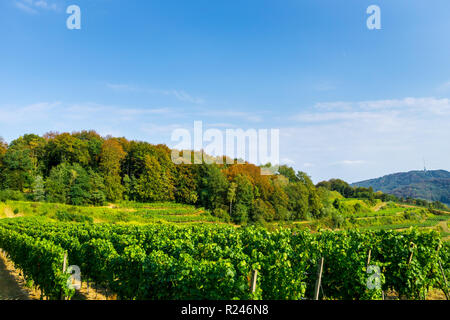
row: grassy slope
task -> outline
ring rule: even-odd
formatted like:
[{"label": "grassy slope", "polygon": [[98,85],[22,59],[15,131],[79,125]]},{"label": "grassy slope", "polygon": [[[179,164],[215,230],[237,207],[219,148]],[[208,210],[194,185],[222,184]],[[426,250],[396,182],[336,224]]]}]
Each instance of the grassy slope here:
[{"label": "grassy slope", "polygon": [[[206,210],[192,206],[174,203],[144,203],[124,202],[103,207],[83,207],[49,203],[39,203],[16,201],[8,201],[0,204],[0,218],[29,217],[35,216],[51,220],[59,220],[57,212],[67,212],[70,216],[85,217],[96,223],[144,224],[151,223],[223,223],[217,218],[213,216]],[[450,235],[448,225],[450,218],[450,214],[434,215],[424,208],[409,206],[405,207],[394,203],[383,203],[379,201],[374,205],[370,205],[367,201],[358,199],[341,199],[342,213],[345,223],[340,229],[347,229],[358,228],[362,230],[371,230],[390,229],[399,230],[411,227],[430,228],[440,231],[444,239],[448,240]],[[315,230],[319,228],[329,228],[328,219],[321,220],[301,221],[294,222],[272,223],[266,225],[270,228],[287,227],[293,226]],[[337,196],[332,194],[333,199]]]},{"label": "grassy slope", "polygon": [[61,204],[45,203],[38,203],[18,201],[8,201],[5,203],[0,203],[0,218],[10,218],[22,216],[29,217],[36,216],[52,220],[58,220],[57,213],[65,212],[75,216],[87,217],[94,222],[117,223],[126,224],[169,223],[218,222],[217,218],[210,215],[209,212],[201,208],[195,208],[194,206],[172,203],[155,203],[147,204],[125,203],[116,204],[103,207],[89,207],[73,206]]}]

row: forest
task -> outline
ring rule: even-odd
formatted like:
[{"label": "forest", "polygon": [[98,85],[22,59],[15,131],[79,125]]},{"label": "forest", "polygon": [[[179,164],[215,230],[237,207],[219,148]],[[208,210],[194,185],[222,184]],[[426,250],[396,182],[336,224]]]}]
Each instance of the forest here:
[{"label": "forest", "polygon": [[213,215],[225,221],[240,224],[277,221],[292,221],[327,217],[335,215],[339,210],[339,200],[329,201],[329,193],[335,190],[347,198],[361,198],[371,202],[378,198],[384,201],[402,201],[440,209],[447,208],[439,202],[430,203],[412,199],[399,199],[392,195],[376,192],[371,188],[353,187],[344,181],[335,179],[314,184],[308,175],[285,165],[280,166],[276,175],[260,175],[261,168],[251,163],[239,164],[174,164],[171,159],[172,150],[163,144],[154,145],[147,142],[128,140],[122,137],[103,137],[94,131],[82,131],[69,133],[47,133],[43,135],[26,134],[7,144],[0,138],[0,200],[28,200],[43,202],[61,203],[80,206],[99,206],[124,200],[140,202],[174,202],[199,206],[209,209]]}]

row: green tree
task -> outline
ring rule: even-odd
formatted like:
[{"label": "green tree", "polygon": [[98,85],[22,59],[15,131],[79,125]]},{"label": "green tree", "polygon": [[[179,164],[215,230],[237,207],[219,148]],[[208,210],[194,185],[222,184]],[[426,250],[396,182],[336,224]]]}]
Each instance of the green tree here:
[{"label": "green tree", "polygon": [[44,167],[43,161],[45,154],[45,150],[46,140],[38,135],[32,134],[27,134],[17,139],[12,141],[10,145],[11,148],[16,148],[20,150],[29,150],[29,156],[31,160],[32,164],[33,171],[35,174],[39,174],[43,171]]},{"label": "green tree", "polygon": [[231,216],[234,222],[238,224],[245,224],[248,220],[250,214],[252,210],[252,206],[254,199],[254,192],[252,183],[248,176],[243,175],[239,174],[233,181],[236,185],[236,192],[235,190],[236,197],[234,210],[232,212]]},{"label": "green tree", "polygon": [[154,156],[146,155],[145,157],[144,170],[137,182],[136,190],[140,200],[153,202],[154,201],[170,201],[173,195],[173,187],[170,183],[169,179],[163,170],[159,162]]},{"label": "green tree", "polygon": [[80,139],[68,133],[63,133],[61,134],[48,134],[47,136],[48,142],[45,148],[45,163],[46,171],[49,172],[53,167],[65,162],[72,164],[79,164],[82,166],[87,167],[91,161],[89,152],[88,141]]},{"label": "green tree", "polygon": [[17,190],[23,192],[26,188],[30,188],[34,180],[34,175],[33,164],[31,156],[31,151],[21,146],[9,147],[2,160],[3,169],[2,170],[3,180],[6,187],[13,190]]},{"label": "green tree", "polygon": [[4,177],[2,173],[3,169],[3,159],[5,154],[6,154],[8,147],[7,143],[4,141],[2,137],[0,137],[0,190],[1,190],[4,184],[3,181]]},{"label": "green tree", "polygon": [[48,200],[51,202],[57,202],[75,205],[87,205],[91,204],[96,205],[102,205],[105,199],[103,180],[100,175],[91,170],[88,173],[81,165],[77,164],[69,165],[71,164],[63,163],[51,170],[50,175],[46,182],[45,186]]},{"label": "green tree", "polygon": [[299,178],[297,177],[293,168],[286,165],[281,165],[278,170],[279,174],[283,175],[284,176],[289,179],[290,182],[298,182],[299,180]]},{"label": "green tree", "polygon": [[274,220],[276,214],[274,209],[270,203],[261,199],[256,199],[253,204],[252,219],[255,222],[259,222],[261,223],[265,221],[269,222],[273,220]]},{"label": "green tree", "polygon": [[228,188],[227,199],[229,203],[229,211],[230,217],[232,214],[232,203],[235,201],[236,197],[237,184],[234,182],[232,182]]},{"label": "green tree", "polygon": [[225,176],[219,167],[215,164],[203,164],[199,165],[198,172],[199,175],[198,186],[201,204],[205,207],[210,209],[221,208],[227,208],[225,203],[229,184]]},{"label": "green tree", "polygon": [[84,130],[80,132],[76,132],[72,133],[72,136],[80,140],[85,142],[89,155],[90,160],[89,163],[89,167],[96,171],[98,169],[100,162],[100,157],[104,140],[98,133],[93,130],[88,131]]},{"label": "green tree", "polygon": [[101,148],[100,161],[100,170],[104,177],[104,181],[106,197],[109,201],[115,202],[122,199],[123,195],[124,189],[121,183],[121,161],[125,158],[126,154],[123,149],[119,142],[112,138],[105,140]]},{"label": "green tree", "polygon": [[291,183],[285,187],[285,191],[288,197],[288,208],[291,212],[293,220],[302,220],[307,219],[309,211],[309,193],[307,187],[302,183],[300,182]]},{"label": "green tree", "polygon": [[185,164],[180,164],[176,166],[177,174],[176,173],[175,193],[175,198],[177,202],[190,204],[194,204],[198,201],[198,196],[196,188],[196,184],[194,175],[194,171],[191,165]]}]

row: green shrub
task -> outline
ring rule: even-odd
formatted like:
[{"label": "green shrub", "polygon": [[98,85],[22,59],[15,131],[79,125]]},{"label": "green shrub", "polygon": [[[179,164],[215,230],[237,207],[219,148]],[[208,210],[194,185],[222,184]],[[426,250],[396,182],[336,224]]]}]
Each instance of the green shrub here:
[{"label": "green shrub", "polygon": [[93,223],[93,218],[89,216],[80,214],[70,213],[66,211],[58,211],[55,216],[57,220],[65,222],[80,222],[78,223],[84,222]]},{"label": "green shrub", "polygon": [[231,220],[231,218],[227,211],[221,208],[215,208],[213,212],[214,216],[215,216],[221,220],[222,220],[226,222],[230,222]]},{"label": "green shrub", "polygon": [[5,190],[0,190],[0,201],[5,202],[7,201],[5,200],[23,201],[27,199],[26,198],[24,194],[22,192],[14,190],[7,189]]}]

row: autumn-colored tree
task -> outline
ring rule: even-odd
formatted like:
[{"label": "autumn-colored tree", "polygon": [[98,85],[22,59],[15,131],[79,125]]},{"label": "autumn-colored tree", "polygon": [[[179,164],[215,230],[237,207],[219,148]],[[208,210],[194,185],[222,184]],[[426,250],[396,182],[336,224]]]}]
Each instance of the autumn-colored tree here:
[{"label": "autumn-colored tree", "polygon": [[[0,189],[14,189],[3,194],[14,194],[24,198],[24,193],[28,193],[27,198],[34,196],[35,201],[43,201],[44,197],[49,201],[85,205],[102,205],[106,200],[115,202],[124,199],[138,201],[172,201],[199,205],[211,210],[212,214],[225,221],[233,221],[240,224],[277,220],[304,219],[309,217],[320,218],[340,209],[338,202],[333,204],[330,198],[330,190],[338,191],[345,197],[357,196],[373,201],[375,198],[385,200],[390,198],[383,194],[375,193],[369,188],[353,188],[344,181],[336,179],[314,185],[310,177],[304,172],[295,172],[293,168],[283,165],[278,168],[278,174],[269,176],[261,174],[261,167],[250,163],[238,164],[185,164],[175,165],[171,158],[171,150],[164,144],[155,145],[140,141],[129,141],[124,138],[102,137],[94,131],[82,131],[70,133],[49,132],[42,137],[32,134],[25,135],[11,142],[9,146],[0,138]],[[201,159],[202,151],[191,152],[191,158]],[[417,203],[424,203],[419,200],[408,199]],[[45,195],[41,185],[45,184]]]},{"label": "autumn-colored tree", "polygon": [[236,176],[241,175],[247,176],[252,184],[256,190],[257,196],[265,200],[265,201],[269,199],[270,195],[273,191],[273,187],[270,176],[264,175],[261,174],[261,168],[253,164],[245,163],[243,164],[235,164],[227,167],[224,172],[228,180],[232,181]]}]

